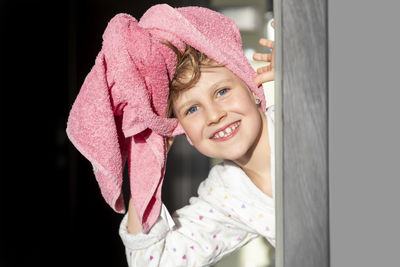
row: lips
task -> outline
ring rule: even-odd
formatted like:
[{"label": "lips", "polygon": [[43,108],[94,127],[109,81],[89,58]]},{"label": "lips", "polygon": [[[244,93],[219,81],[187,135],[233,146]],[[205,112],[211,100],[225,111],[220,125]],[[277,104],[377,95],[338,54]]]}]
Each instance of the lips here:
[{"label": "lips", "polygon": [[231,124],[230,124],[224,128],[220,129],[213,134],[210,139],[211,139],[214,141],[223,141],[228,139],[232,137],[236,134],[237,130],[239,127],[241,123],[241,121],[237,121]]}]

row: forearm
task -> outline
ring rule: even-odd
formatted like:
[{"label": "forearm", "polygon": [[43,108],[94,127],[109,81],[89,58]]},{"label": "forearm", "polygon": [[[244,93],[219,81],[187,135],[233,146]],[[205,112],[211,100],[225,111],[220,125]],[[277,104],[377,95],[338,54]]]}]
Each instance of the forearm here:
[{"label": "forearm", "polygon": [[224,256],[242,246],[257,235],[245,227],[240,223],[236,224],[234,219],[216,210],[209,214],[209,210],[213,208],[208,205],[203,200],[191,201],[191,204],[177,211],[172,220],[180,226],[171,228],[167,220],[165,212],[170,216],[167,210],[163,207],[159,218],[156,223],[147,234],[141,232],[134,234],[128,233],[128,214],[124,217],[120,227],[120,234],[125,246],[128,265],[132,266],[207,266],[217,261]]},{"label": "forearm", "polygon": [[128,216],[128,224],[127,228],[129,233],[131,234],[135,234],[141,231],[142,229],[140,221],[136,212],[136,210],[134,207],[132,198],[131,197],[129,201]]}]

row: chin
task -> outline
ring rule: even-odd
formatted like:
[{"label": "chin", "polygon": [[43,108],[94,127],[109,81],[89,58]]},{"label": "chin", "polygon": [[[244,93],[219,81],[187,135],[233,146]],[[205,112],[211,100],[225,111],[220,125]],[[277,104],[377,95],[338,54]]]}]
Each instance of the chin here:
[{"label": "chin", "polygon": [[251,146],[243,145],[241,146],[236,146],[232,149],[223,149],[225,150],[221,153],[222,152],[216,153],[219,154],[213,157],[234,161],[247,157],[249,151],[249,147]]},{"label": "chin", "polygon": [[227,152],[226,157],[223,158],[225,159],[233,161],[239,160],[243,158],[247,155],[247,150],[245,151],[236,151],[228,154]]}]

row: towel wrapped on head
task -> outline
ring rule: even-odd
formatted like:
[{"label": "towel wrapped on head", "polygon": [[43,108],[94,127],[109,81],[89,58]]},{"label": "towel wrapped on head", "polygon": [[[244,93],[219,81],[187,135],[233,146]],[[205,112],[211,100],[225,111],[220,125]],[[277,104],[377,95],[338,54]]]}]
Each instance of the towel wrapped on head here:
[{"label": "towel wrapped on head", "polygon": [[94,173],[106,202],[117,212],[126,213],[121,189],[124,165],[128,161],[131,195],[144,232],[148,232],[159,216],[161,207],[161,188],[165,172],[166,158],[166,138],[185,133],[176,118],[166,118],[165,114],[169,92],[169,83],[174,76],[177,60],[175,52],[159,40],[169,41],[183,52],[186,43],[222,64],[243,80],[254,93],[262,100],[261,104],[264,110],[266,105],[262,87],[258,87],[252,80],[256,75],[243,53],[239,30],[233,21],[219,13],[202,7],[193,7],[173,8],[165,4],[161,4],[152,7],[143,15],[139,22],[129,14],[118,14],[109,23],[103,35],[103,46],[96,59],[95,64],[86,78],[70,112],[67,125],[67,135],[76,148],[93,164]]}]

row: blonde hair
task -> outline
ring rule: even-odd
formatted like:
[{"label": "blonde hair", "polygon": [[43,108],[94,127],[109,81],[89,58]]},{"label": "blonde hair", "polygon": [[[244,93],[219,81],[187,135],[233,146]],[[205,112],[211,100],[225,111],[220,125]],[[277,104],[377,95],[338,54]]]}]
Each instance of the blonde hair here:
[{"label": "blonde hair", "polygon": [[183,54],[178,48],[168,41],[159,41],[162,43],[167,45],[174,51],[177,56],[177,65],[176,70],[174,76],[169,85],[170,90],[166,112],[166,117],[175,117],[173,110],[173,102],[179,97],[180,93],[189,89],[195,85],[200,78],[201,72],[201,67],[218,67],[222,66],[222,65],[196,49],[191,46],[186,44]]}]

